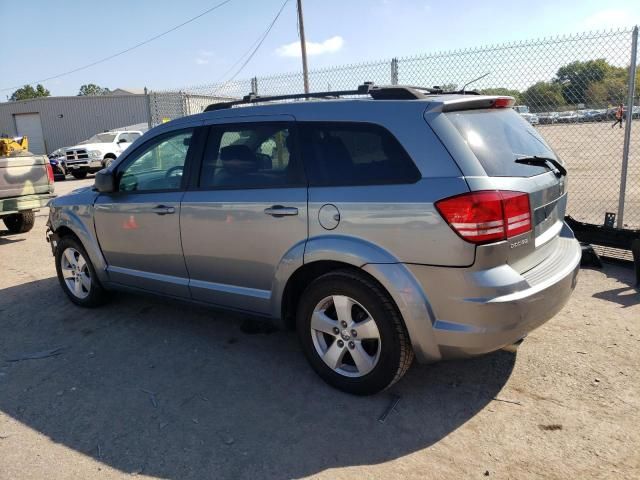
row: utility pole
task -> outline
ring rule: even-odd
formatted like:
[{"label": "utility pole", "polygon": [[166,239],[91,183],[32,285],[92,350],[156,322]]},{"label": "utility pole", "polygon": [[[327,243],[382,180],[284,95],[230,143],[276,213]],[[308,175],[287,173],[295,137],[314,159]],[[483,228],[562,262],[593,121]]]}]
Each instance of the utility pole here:
[{"label": "utility pole", "polygon": [[307,63],[306,42],[305,38],[303,18],[302,5],[302,0],[297,0],[298,23],[299,29],[299,33],[301,45],[302,59],[303,69],[304,91],[305,93],[309,93],[309,87],[308,72]]}]

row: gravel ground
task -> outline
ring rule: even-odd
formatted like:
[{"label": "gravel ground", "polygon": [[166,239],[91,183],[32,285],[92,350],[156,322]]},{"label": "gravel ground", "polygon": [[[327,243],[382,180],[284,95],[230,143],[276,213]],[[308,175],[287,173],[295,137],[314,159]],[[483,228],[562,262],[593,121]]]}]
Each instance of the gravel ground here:
[{"label": "gravel ground", "polygon": [[[516,353],[502,351],[473,360],[416,366],[390,392],[362,399],[332,390],[316,377],[304,360],[293,333],[270,330],[254,319],[151,297],[118,294],[107,307],[86,311],[68,302],[56,281],[53,260],[44,237],[46,208],[39,213],[35,230],[23,235],[0,235],[0,479],[119,478],[132,475],[153,478],[289,478],[310,477],[330,479],[520,478],[640,478],[640,297],[629,268],[607,264],[603,270],[582,269],[576,292],[564,310],[525,340]],[[88,180],[57,183],[58,194],[92,181]],[[401,399],[383,424],[377,420],[393,400],[393,394]],[[56,354],[47,358],[12,361],[36,352]]]},{"label": "gravel ground", "polygon": [[[611,128],[612,121],[590,123],[543,125],[536,127],[547,141],[566,163],[570,173],[568,184],[569,198],[568,213],[578,220],[601,225],[604,221],[605,212],[618,212],[624,129]],[[627,186],[626,190],[624,222],[629,228],[640,229],[640,120],[634,120],[630,140]]]}]

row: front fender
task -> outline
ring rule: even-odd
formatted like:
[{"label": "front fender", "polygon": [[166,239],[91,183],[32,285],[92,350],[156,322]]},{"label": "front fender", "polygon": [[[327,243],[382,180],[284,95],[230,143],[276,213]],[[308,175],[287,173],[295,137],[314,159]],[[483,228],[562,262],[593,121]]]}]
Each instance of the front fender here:
[{"label": "front fender", "polygon": [[87,196],[84,192],[77,194],[77,197],[88,197],[81,202],[79,201],[72,205],[65,205],[70,198],[76,195],[71,195],[64,197],[59,197],[50,203],[49,220],[50,229],[56,234],[63,226],[72,231],[78,238],[84,247],[93,265],[99,280],[104,283],[108,281],[106,270],[107,265],[100,248],[95,232],[93,220],[94,210],[92,196],[93,192],[89,191]]}]

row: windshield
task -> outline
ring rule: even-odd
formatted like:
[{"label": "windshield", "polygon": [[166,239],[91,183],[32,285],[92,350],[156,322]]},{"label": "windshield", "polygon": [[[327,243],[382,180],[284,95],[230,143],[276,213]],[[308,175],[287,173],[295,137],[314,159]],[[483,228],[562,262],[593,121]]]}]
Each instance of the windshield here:
[{"label": "windshield", "polygon": [[514,163],[517,158],[529,156],[536,156],[557,158],[554,153],[534,127],[511,109],[473,110],[451,112],[445,114],[462,136],[489,176],[503,176],[528,177],[547,172],[548,168]]},{"label": "windshield", "polygon": [[117,134],[113,133],[101,133],[95,135],[84,141],[80,143],[82,144],[93,143],[109,143],[113,142]]}]

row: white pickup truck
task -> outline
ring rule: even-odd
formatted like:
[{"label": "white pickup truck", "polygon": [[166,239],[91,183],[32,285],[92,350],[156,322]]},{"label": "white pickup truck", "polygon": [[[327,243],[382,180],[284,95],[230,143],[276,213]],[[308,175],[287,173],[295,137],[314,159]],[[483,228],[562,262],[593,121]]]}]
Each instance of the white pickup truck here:
[{"label": "white pickup truck", "polygon": [[88,173],[93,173],[106,167],[118,157],[131,143],[142,135],[143,131],[122,130],[124,131],[111,131],[99,133],[84,141],[74,146],[65,148],[64,153],[65,170],[71,173],[75,178],[80,179],[85,178]]}]

